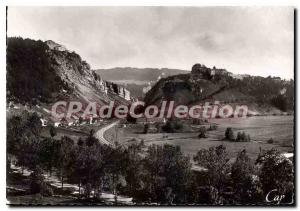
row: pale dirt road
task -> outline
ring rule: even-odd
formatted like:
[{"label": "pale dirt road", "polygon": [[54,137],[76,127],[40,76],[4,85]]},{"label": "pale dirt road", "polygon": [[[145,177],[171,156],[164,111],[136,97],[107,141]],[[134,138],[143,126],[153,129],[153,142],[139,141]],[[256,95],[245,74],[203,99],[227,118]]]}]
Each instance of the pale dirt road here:
[{"label": "pale dirt road", "polygon": [[104,134],[105,132],[113,127],[119,123],[119,121],[116,121],[112,123],[103,127],[104,128],[100,128],[94,135],[94,137],[98,139],[102,144],[108,145],[113,147],[115,145],[104,138]]}]

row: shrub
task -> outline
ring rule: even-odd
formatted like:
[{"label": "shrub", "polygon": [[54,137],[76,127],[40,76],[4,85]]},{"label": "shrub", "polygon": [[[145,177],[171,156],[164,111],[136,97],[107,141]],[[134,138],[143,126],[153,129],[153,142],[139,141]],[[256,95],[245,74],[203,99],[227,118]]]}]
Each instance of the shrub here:
[{"label": "shrub", "polygon": [[160,133],[162,128],[161,124],[160,123],[157,123],[156,122],[155,127],[157,131],[157,133]]},{"label": "shrub", "polygon": [[178,122],[180,121],[176,121],[172,120],[174,121],[167,121],[167,122],[162,128],[163,131],[169,133],[173,133],[177,131],[182,129],[183,127],[182,123]]},{"label": "shrub", "polygon": [[234,134],[232,128],[228,127],[225,132],[225,138],[232,141],[235,140]]},{"label": "shrub", "polygon": [[249,142],[251,139],[249,134],[248,133],[246,141]]},{"label": "shrub", "polygon": [[144,125],[144,129],[143,133],[146,134],[148,133],[149,127],[149,123],[148,123]]},{"label": "shrub", "polygon": [[217,129],[217,125],[215,124],[210,124],[210,128],[209,126],[208,131],[218,130]]},{"label": "shrub", "polygon": [[144,147],[145,145],[144,139],[142,139],[139,144],[141,147]]},{"label": "shrub", "polygon": [[271,138],[266,142],[269,144],[273,144],[274,142],[273,138]]},{"label": "shrub", "polygon": [[183,126],[180,122],[176,121],[174,123],[174,128],[175,130],[179,130],[183,128]]},{"label": "shrub", "polygon": [[205,126],[201,126],[199,130],[200,133],[206,133],[206,127]]},{"label": "shrub", "polygon": [[193,123],[191,124],[198,125],[202,124],[203,120],[201,119],[193,119],[192,122]]},{"label": "shrub", "polygon": [[236,139],[237,142],[249,142],[250,140],[250,135],[245,133],[246,132],[238,132]]},{"label": "shrub", "polygon": [[52,138],[56,136],[57,135],[57,131],[56,128],[52,125],[51,124],[49,131],[50,135]]},{"label": "shrub", "polygon": [[200,134],[197,136],[200,138],[206,138],[206,130],[205,126],[201,126],[203,127],[200,127],[199,132],[200,130]]},{"label": "shrub", "polygon": [[206,138],[208,137],[204,134],[206,133],[200,133],[198,136],[198,138]]},{"label": "shrub", "polygon": [[78,140],[77,144],[79,145],[77,146],[83,146],[84,144],[84,142],[81,138],[81,136]]}]

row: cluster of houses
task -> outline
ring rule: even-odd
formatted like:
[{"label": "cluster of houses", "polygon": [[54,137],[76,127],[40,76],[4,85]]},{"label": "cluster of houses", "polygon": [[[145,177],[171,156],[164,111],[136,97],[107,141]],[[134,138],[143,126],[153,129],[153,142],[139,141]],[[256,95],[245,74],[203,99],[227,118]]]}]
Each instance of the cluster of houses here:
[{"label": "cluster of houses", "polygon": [[98,117],[93,117],[91,116],[85,119],[81,118],[79,118],[76,116],[72,116],[72,118],[63,118],[58,121],[51,121],[51,122],[42,117],[40,120],[43,128],[49,125],[53,125],[55,127],[66,127],[75,126],[90,125],[95,124],[99,122],[100,122],[104,121]]}]

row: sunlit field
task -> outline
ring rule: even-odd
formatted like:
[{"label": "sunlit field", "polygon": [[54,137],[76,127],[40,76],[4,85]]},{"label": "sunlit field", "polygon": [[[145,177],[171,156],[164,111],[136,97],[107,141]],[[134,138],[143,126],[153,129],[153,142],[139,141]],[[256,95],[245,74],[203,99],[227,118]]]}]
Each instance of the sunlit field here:
[{"label": "sunlit field", "polygon": [[[143,125],[132,125],[126,128],[112,129],[110,132],[113,137],[117,136],[119,142],[127,145],[135,141],[131,139],[134,139],[137,141],[144,140],[146,145],[157,144],[170,144],[179,145],[184,153],[193,156],[199,149],[204,148],[221,145],[221,144],[225,145],[231,158],[235,158],[238,152],[244,149],[246,149],[251,158],[255,159],[261,150],[275,148],[284,153],[293,151],[293,116],[270,116],[266,117],[251,117],[244,119],[218,119],[210,120],[211,123],[217,123],[218,127],[217,130],[211,131],[207,131],[207,138],[198,139],[198,132],[186,133],[156,133],[142,134],[143,129]],[[235,134],[240,131],[250,134],[251,140],[250,142],[232,142],[223,140],[225,132],[227,127],[232,127]],[[266,142],[273,137],[274,143],[270,144]]]}]

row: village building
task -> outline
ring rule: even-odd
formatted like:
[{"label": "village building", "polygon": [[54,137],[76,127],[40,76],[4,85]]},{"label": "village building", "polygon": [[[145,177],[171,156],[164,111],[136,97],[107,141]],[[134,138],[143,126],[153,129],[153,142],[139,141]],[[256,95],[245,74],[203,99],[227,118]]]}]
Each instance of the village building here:
[{"label": "village building", "polygon": [[42,118],[40,118],[40,119],[42,126],[42,127],[46,127],[48,125],[48,121],[46,119]]},{"label": "village building", "polygon": [[68,126],[68,122],[66,118],[62,118],[60,121],[60,126]]},{"label": "village building", "polygon": [[124,88],[124,99],[129,100],[127,101],[131,100],[130,91]]},{"label": "village building", "polygon": [[54,127],[58,127],[62,125],[61,124],[60,122],[54,122]]}]

